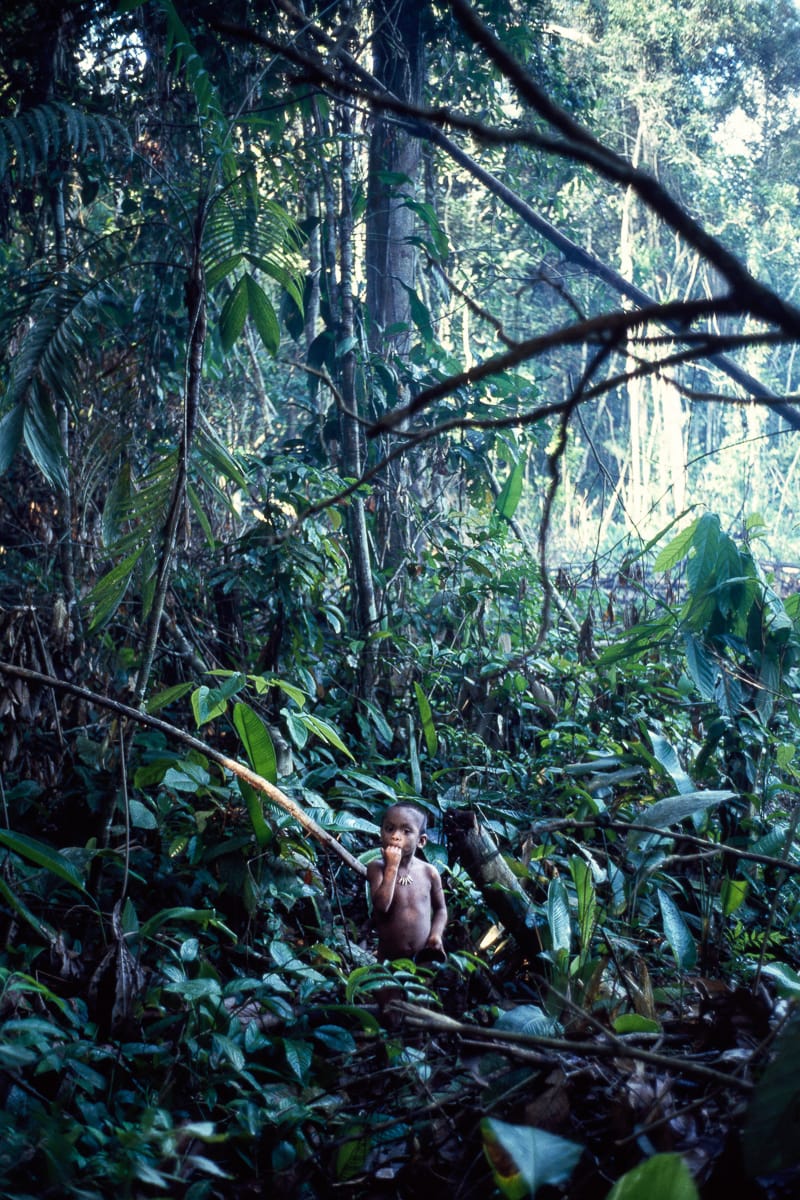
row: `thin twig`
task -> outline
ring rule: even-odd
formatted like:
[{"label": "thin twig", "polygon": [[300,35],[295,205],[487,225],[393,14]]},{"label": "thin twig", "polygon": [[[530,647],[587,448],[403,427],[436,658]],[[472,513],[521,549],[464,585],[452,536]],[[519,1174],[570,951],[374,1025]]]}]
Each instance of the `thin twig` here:
[{"label": "thin twig", "polygon": [[544,822],[535,822],[532,829],[533,834],[537,836],[570,828],[592,828],[626,833],[630,831],[651,834],[666,839],[680,838],[681,841],[707,850],[711,853],[728,855],[741,859],[755,862],[765,866],[782,869],[793,874],[800,874],[800,863],[794,863],[786,859],[742,849],[679,831],[667,829],[638,822],[606,821],[599,819],[583,819],[560,818]]}]

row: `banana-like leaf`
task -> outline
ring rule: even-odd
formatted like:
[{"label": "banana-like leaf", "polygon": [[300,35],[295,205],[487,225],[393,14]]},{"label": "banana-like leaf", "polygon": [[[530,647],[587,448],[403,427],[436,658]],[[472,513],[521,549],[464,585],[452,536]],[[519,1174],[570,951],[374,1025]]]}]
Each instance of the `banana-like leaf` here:
[{"label": "banana-like leaf", "polygon": [[414,687],[427,750],[430,757],[437,753],[438,747],[438,738],[435,727],[431,708],[422,688],[417,681],[414,681]]},{"label": "banana-like leaf", "polygon": [[695,786],[692,780],[683,769],[673,746],[662,735],[650,731],[650,741],[655,759],[670,776],[681,794],[685,794],[695,791]]},{"label": "banana-like leaf", "polygon": [[527,464],[525,459],[520,459],[513,467],[495,502],[495,510],[499,516],[508,521],[512,520],[518,506],[522,492]]},{"label": "banana-like leaf", "polygon": [[251,766],[255,772],[272,784],[276,784],[278,776],[276,752],[268,728],[258,714],[249,705],[238,701],[233,708],[233,721],[241,740]]},{"label": "banana-like leaf", "polygon": [[655,1155],[633,1168],[620,1178],[608,1194],[607,1200],[699,1200],[699,1193],[688,1168],[679,1154],[668,1152]]},{"label": "banana-like leaf", "polygon": [[28,403],[24,406],[23,437],[26,445],[35,464],[51,485],[63,492],[67,489],[66,459],[55,413],[51,404],[36,387],[32,392]]},{"label": "banana-like leaf", "polygon": [[548,888],[547,901],[547,918],[553,951],[569,951],[571,942],[571,923],[568,896],[565,885],[561,879],[556,877],[551,880]]},{"label": "banana-like leaf", "polygon": [[24,424],[24,407],[23,403],[18,403],[0,419],[0,477],[7,471],[17,451],[22,440]]},{"label": "banana-like leaf", "polygon": [[272,305],[264,291],[252,275],[248,273],[244,277],[246,281],[248,301],[248,313],[266,349],[273,357],[277,354],[280,347],[280,329],[277,317]]},{"label": "banana-like leaf", "polygon": [[255,838],[259,848],[264,848],[270,841],[272,837],[272,832],[264,817],[263,795],[246,780],[238,777],[237,782],[246,806]]},{"label": "banana-like leaf", "polygon": [[248,311],[248,297],[246,276],[242,276],[235,284],[232,291],[224,303],[220,316],[220,338],[224,351],[229,351],[242,334]]},{"label": "banana-like leaf", "polygon": [[693,540],[697,529],[699,518],[697,518],[660,551],[653,564],[653,569],[656,573],[669,570],[685,558],[691,549]]},{"label": "banana-like leaf", "polygon": [[[726,790],[697,790],[687,794],[669,796],[648,807],[641,815],[641,823],[660,828],[667,828],[699,813],[736,798],[737,793]],[[638,842],[649,835],[633,830],[629,838],[634,842]]]},{"label": "banana-like leaf", "polygon": [[342,740],[340,736],[330,723],[320,718],[306,714],[296,714],[296,719],[306,726],[309,731],[315,734],[322,740],[340,750],[349,758],[355,762],[354,756]]},{"label": "banana-like leaf", "polygon": [[768,1175],[800,1165],[800,1141],[797,1136],[800,1105],[800,1073],[797,1066],[800,1061],[800,1013],[795,1012],[774,1045],[772,1059],[758,1083],[748,1108],[742,1140],[746,1168],[751,1177]]},{"label": "banana-like leaf", "polygon": [[576,890],[578,906],[578,922],[580,933],[580,939],[581,950],[585,955],[588,950],[595,927],[597,918],[597,899],[594,881],[590,867],[580,855],[573,855],[570,859],[570,870]]},{"label": "banana-like leaf", "polygon": [[0,845],[11,851],[32,864],[44,868],[85,895],[85,889],[80,876],[71,862],[56,850],[29,836],[0,829]]},{"label": "banana-like leaf", "polygon": [[141,556],[143,549],[137,549],[119,563],[101,579],[89,593],[88,601],[93,610],[89,627],[92,632],[103,627],[111,618],[119,606],[128,588],[133,571]]},{"label": "banana-like leaf", "polygon": [[669,895],[662,890],[658,888],[658,896],[661,909],[664,932],[667,941],[672,951],[679,969],[684,971],[692,969],[696,962],[697,952],[695,942],[683,916]]},{"label": "banana-like leaf", "polygon": [[0,878],[0,895],[12,910],[16,912],[46,943],[53,944],[58,940],[55,930],[44,921],[39,919],[28,907],[18,894],[14,891],[4,879]]},{"label": "banana-like leaf", "polygon": [[120,539],[124,523],[130,518],[132,506],[132,480],[130,463],[126,462],[118,470],[107,495],[102,514],[102,536],[104,546],[111,547]]}]

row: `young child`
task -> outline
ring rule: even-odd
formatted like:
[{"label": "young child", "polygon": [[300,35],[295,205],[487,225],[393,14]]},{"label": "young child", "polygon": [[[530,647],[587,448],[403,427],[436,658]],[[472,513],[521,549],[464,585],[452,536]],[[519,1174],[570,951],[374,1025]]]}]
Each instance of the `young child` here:
[{"label": "young child", "polygon": [[382,860],[372,860],[366,869],[372,903],[374,924],[378,934],[378,959],[414,958],[423,950],[431,951],[435,957],[444,957],[442,936],[447,919],[447,914],[441,879],[436,868],[415,856],[417,848],[422,848],[427,841],[425,812],[412,804],[398,803],[390,806],[385,812],[381,827]]}]

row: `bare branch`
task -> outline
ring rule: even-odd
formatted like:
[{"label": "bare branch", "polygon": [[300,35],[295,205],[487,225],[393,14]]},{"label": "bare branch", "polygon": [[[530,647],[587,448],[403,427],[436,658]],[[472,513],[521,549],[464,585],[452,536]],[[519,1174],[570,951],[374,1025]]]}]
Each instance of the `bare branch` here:
[{"label": "bare branch", "polygon": [[606,147],[546,94],[478,17],[466,0],[451,0],[453,11],[469,36],[481,47],[528,104],[546,121],[568,139],[570,147],[564,149],[570,156],[586,163],[613,182],[631,187],[645,204],[677,232],[723,275],[742,308],[768,323],[778,325],[789,337],[800,337],[800,310],[788,304],[749,273],[740,260],[704,229],[653,176],[632,166],[629,162]]}]

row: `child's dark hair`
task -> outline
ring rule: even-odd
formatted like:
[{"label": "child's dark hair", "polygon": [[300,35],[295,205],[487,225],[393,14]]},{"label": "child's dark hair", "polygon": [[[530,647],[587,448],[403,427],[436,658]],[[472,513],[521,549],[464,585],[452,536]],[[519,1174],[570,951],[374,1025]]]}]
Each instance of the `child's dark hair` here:
[{"label": "child's dark hair", "polygon": [[425,810],[415,803],[401,800],[394,802],[387,807],[383,814],[382,821],[388,813],[396,809],[407,809],[415,813],[419,819],[419,834],[427,833],[428,816]]}]

